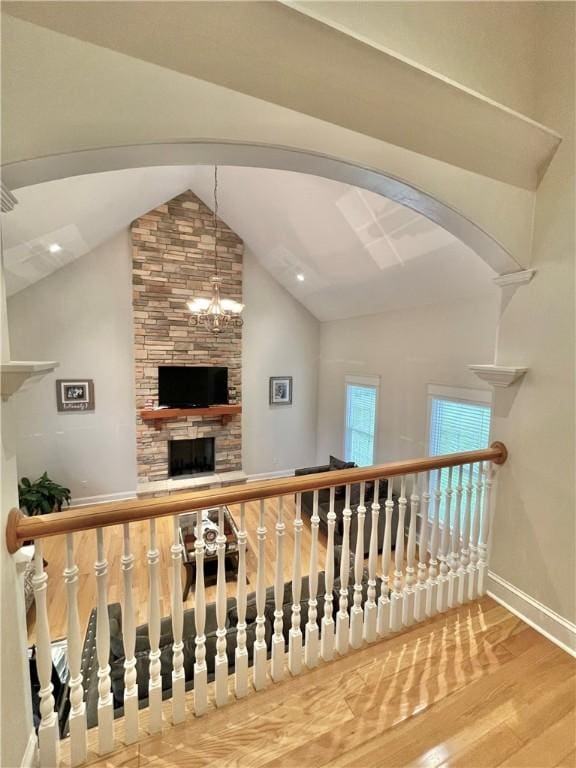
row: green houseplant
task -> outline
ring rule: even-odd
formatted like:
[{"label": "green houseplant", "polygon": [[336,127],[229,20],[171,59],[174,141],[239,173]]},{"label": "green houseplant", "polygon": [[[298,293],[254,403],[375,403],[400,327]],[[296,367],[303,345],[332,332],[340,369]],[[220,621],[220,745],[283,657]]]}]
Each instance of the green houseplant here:
[{"label": "green houseplant", "polygon": [[27,477],[23,477],[18,486],[20,508],[25,510],[29,516],[39,515],[61,510],[64,503],[69,505],[71,500],[70,489],[67,488],[53,481],[49,477],[45,471],[40,478],[32,482]]}]

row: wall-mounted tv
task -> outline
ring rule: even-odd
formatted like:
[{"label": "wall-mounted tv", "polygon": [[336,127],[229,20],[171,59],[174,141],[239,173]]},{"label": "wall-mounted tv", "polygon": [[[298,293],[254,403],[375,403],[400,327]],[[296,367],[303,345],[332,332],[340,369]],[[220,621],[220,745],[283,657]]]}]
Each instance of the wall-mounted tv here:
[{"label": "wall-mounted tv", "polygon": [[159,405],[165,407],[182,408],[205,407],[215,405],[228,404],[228,369],[224,367],[174,366],[159,366],[158,371],[159,397]]}]

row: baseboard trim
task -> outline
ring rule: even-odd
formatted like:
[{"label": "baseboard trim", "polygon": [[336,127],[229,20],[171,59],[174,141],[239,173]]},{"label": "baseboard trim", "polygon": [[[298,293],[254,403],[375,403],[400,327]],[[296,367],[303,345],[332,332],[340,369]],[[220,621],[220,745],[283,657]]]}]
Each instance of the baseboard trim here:
[{"label": "baseboard trim", "polygon": [[576,658],[576,625],[553,611],[496,574],[489,570],[488,577],[488,595],[537,631],[571,655]]},{"label": "baseboard trim", "polygon": [[131,499],[136,499],[137,495],[136,491],[128,491],[119,493],[96,495],[98,496],[75,498],[70,506],[73,508],[102,503]]},{"label": "baseboard trim", "polygon": [[247,476],[246,483],[257,482],[263,480],[294,476],[295,472],[295,469],[285,469],[271,472],[263,473],[252,474]]},{"label": "baseboard trim", "polygon": [[35,768],[38,764],[38,750],[37,737],[33,728],[30,733],[28,741],[20,766],[20,768]]}]

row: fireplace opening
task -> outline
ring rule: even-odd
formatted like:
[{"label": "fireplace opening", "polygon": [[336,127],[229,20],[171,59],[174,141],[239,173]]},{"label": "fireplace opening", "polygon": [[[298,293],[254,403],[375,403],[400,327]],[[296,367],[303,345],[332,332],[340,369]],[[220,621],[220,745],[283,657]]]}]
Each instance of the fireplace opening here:
[{"label": "fireplace opening", "polygon": [[169,441],[169,477],[193,475],[214,472],[215,466],[215,437],[175,440]]}]

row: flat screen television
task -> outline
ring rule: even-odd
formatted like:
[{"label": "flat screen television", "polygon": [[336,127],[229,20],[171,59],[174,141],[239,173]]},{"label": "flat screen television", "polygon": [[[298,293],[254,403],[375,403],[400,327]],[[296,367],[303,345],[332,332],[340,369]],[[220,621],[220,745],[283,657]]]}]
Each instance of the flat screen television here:
[{"label": "flat screen television", "polygon": [[173,366],[159,366],[158,371],[159,393],[159,405],[167,407],[180,408],[205,407],[215,405],[228,404],[228,369],[223,367]]}]

